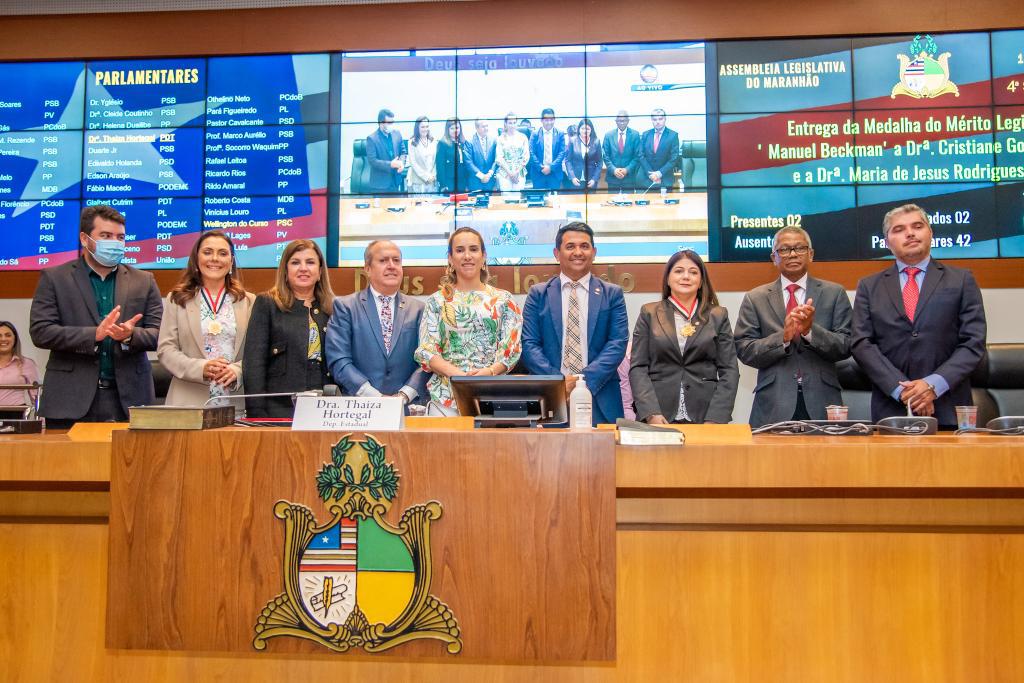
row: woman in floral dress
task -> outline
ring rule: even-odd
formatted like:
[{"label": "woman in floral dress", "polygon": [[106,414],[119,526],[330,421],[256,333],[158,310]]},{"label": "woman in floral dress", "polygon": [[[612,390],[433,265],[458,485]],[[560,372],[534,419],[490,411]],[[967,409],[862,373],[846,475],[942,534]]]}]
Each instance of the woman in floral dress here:
[{"label": "woman in floral dress", "polygon": [[448,242],[448,266],[441,280],[441,288],[428,299],[420,325],[420,343],[415,353],[416,360],[432,375],[427,384],[431,400],[450,411],[456,410],[449,377],[465,375],[498,375],[508,373],[517,362],[521,353],[522,313],[510,293],[487,284],[486,253],[482,236],[473,228],[461,227],[453,233]]},{"label": "woman in floral dress", "polygon": [[497,137],[496,150],[497,178],[499,190],[503,192],[514,191],[520,191],[525,189],[526,171],[530,156],[529,147],[529,141],[526,136],[517,129],[517,116],[511,112],[506,115],[503,133]]}]

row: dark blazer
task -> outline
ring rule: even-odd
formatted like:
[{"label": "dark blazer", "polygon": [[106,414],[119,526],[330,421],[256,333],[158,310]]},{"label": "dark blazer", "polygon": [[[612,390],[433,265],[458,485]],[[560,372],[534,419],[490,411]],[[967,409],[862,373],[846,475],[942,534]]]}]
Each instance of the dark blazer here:
[{"label": "dark blazer", "polygon": [[[632,189],[635,185],[635,175],[640,162],[641,138],[638,132],[628,127],[625,131],[624,149],[620,154],[618,147],[618,137],[619,131],[617,127],[605,134],[603,142],[603,158],[606,168],[606,183],[610,189]],[[615,177],[614,172],[618,168],[626,168],[626,176],[621,179]],[[649,180],[644,186],[649,185]]]},{"label": "dark blazer", "polygon": [[[326,348],[325,334],[329,314],[316,306],[310,311],[301,300],[296,299],[289,311],[281,311],[268,293],[259,294],[251,309],[244,347],[243,382],[246,393],[295,392],[318,389],[333,382],[325,358],[318,371],[309,370],[308,354],[309,332],[308,319],[311,315],[318,328],[324,353]],[[295,410],[290,397],[246,398],[246,411],[248,417],[291,417]]]},{"label": "dark blazer", "polygon": [[544,150],[542,128],[537,128],[530,138],[530,157],[528,163],[529,172],[534,188],[543,189],[561,189],[563,179],[563,161],[567,152],[564,132],[560,131],[554,127],[552,131],[552,159],[550,173],[545,176],[541,171]]},{"label": "dark blazer", "polygon": [[489,137],[483,145],[475,134],[468,140],[469,155],[466,159],[466,168],[468,172],[468,190],[473,191],[493,191],[496,187],[496,179],[492,176],[488,183],[483,183],[475,176],[477,172],[487,174],[494,170],[496,162],[496,140]]},{"label": "dark blazer", "polygon": [[[35,346],[50,351],[45,373],[40,409],[41,416],[55,419],[74,420],[86,415],[97,391],[99,368],[95,337],[96,328],[100,322],[95,296],[89,278],[90,267],[81,256],[74,261],[42,271],[32,303],[30,315],[30,336]],[[113,343],[115,376],[120,402],[126,413],[130,406],[146,405],[154,403],[154,388],[150,364],[146,352],[156,350],[163,307],[159,291],[152,274],[121,264],[115,270],[115,305],[121,305],[121,321],[142,313],[126,350],[118,343]]]},{"label": "dark blazer", "polygon": [[393,152],[388,149],[386,139],[379,128],[366,138],[366,158],[370,168],[368,187],[371,191],[382,192],[396,192],[400,190],[402,178],[395,169],[390,166],[391,161],[401,155],[402,141],[401,133],[394,128],[389,132],[393,147]]},{"label": "dark blazer", "polygon": [[665,300],[644,304],[637,320],[632,339],[630,381],[638,420],[644,420],[658,413],[671,422],[678,412],[680,385],[684,386],[687,412],[692,422],[727,423],[731,421],[739,377],[734,340],[726,309],[720,306],[712,307],[707,323],[698,324],[696,333],[687,340],[684,353],[680,353],[672,304]]},{"label": "dark blazer", "polygon": [[644,174],[642,179],[644,187],[650,186],[651,182],[646,174],[659,170],[662,174],[661,184],[655,187],[671,187],[680,156],[680,143],[677,133],[666,127],[663,131],[656,153],[653,149],[655,133],[653,128],[643,133],[641,148],[640,164]]},{"label": "dark blazer", "polygon": [[900,381],[921,379],[933,373],[941,376],[949,384],[950,390],[935,401],[935,416],[941,426],[956,426],[955,406],[973,404],[969,377],[984,356],[986,339],[986,322],[981,293],[971,272],[932,260],[927,268],[913,323],[905,314],[899,275],[895,265],[859,281],[854,306],[852,352],[858,363],[872,381],[872,420],[906,414],[906,406],[890,396]]},{"label": "dark blazer", "polygon": [[[569,189],[586,189],[589,182],[593,180],[594,184],[590,189],[595,189],[600,176],[602,165],[602,154],[601,147],[596,137],[591,137],[589,146],[584,147],[581,138],[577,137],[572,140],[566,155],[565,164],[567,175],[566,182]],[[580,185],[576,186],[571,182],[574,178],[580,180]]]},{"label": "dark blazer", "polygon": [[468,143],[462,142],[457,146],[449,143],[442,138],[438,143],[435,160],[439,192],[444,193],[456,193],[465,192],[467,187],[467,177],[468,173],[466,163],[469,156]]},{"label": "dark blazer", "polygon": [[426,381],[430,374],[423,371],[413,357],[418,341],[419,329],[424,303],[399,292],[396,297],[391,352],[386,354],[376,303],[371,300],[369,288],[335,299],[333,312],[328,325],[327,342],[327,357],[332,373],[347,395],[353,395],[367,382],[384,395],[394,394],[407,384],[418,393],[416,403],[425,403],[427,398]]},{"label": "dark blazer", "polygon": [[[582,373],[593,398],[593,424],[612,423],[624,414],[617,369],[625,355],[628,338],[628,319],[622,288],[592,275],[588,295],[587,337],[588,363]],[[563,347],[562,295],[560,278],[556,276],[547,282],[535,284],[530,288],[523,310],[522,361],[531,374],[561,374]]]},{"label": "dark blazer", "polygon": [[786,348],[783,339],[786,293],[779,279],[751,290],[744,298],[738,314],[734,334],[739,361],[758,370],[750,423],[754,427],[793,419],[797,400],[797,376],[801,377],[804,400],[809,416],[813,419],[826,419],[826,405],[842,403],[841,388],[834,363],[849,357],[852,309],[843,286],[808,276],[806,297],[813,300],[815,315],[809,342],[797,335]]}]

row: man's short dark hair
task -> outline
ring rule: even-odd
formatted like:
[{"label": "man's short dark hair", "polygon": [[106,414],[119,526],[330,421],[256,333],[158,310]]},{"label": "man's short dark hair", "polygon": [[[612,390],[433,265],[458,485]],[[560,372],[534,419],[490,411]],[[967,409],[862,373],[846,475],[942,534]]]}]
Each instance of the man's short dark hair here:
[{"label": "man's short dark hair", "polygon": [[594,242],[594,232],[590,226],[586,223],[581,221],[575,221],[560,227],[556,234],[555,243],[555,248],[560,250],[564,234],[571,231],[584,233],[588,235],[593,246]]},{"label": "man's short dark hair", "polygon": [[80,217],[80,233],[90,234],[94,226],[95,218],[98,217],[121,224],[123,227],[126,223],[125,216],[111,206],[105,205],[88,206],[82,210]]},{"label": "man's short dark hair", "polygon": [[379,111],[377,120],[378,124],[385,122],[388,117],[394,119],[395,115],[391,110],[384,108]]},{"label": "man's short dark hair", "polygon": [[541,115],[542,118],[549,116],[553,118],[555,117],[555,113],[553,109],[551,108],[546,108],[542,110]]}]

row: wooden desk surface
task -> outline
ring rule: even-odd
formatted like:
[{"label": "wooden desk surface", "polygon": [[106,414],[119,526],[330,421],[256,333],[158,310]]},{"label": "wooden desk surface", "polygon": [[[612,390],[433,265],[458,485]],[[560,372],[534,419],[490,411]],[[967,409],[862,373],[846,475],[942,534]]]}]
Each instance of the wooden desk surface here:
[{"label": "wooden desk surface", "polygon": [[[131,652],[104,648],[108,531],[105,519],[85,524],[84,509],[76,520],[29,519],[27,523],[0,521],[0,596],[10,596],[0,624],[0,678],[8,680],[86,680],[300,680],[325,677],[340,681],[558,682],[739,681],[968,681],[972,683],[1023,680],[1024,548],[1024,440],[979,435],[937,437],[755,437],[751,444],[617,449],[617,661],[612,665],[510,666],[449,658],[429,663],[348,656]],[[45,483],[101,480],[109,475],[110,443],[77,444],[58,434],[32,437],[0,437],[0,489],[0,517],[4,516],[4,492],[32,497],[70,492],[38,490]]]}]

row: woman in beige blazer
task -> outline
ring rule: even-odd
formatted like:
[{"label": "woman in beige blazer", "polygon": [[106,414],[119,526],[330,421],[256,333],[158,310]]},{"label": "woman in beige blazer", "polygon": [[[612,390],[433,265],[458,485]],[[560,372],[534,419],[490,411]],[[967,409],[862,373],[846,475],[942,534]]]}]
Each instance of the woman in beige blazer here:
[{"label": "woman in beige blazer", "polygon": [[[167,405],[203,406],[210,398],[226,397],[232,393],[241,393],[242,359],[244,340],[254,296],[243,289],[235,262],[233,243],[225,233],[217,230],[203,233],[193,247],[187,265],[178,282],[167,297],[161,325],[157,352],[159,360],[173,376],[166,400]],[[242,401],[231,401],[240,412]]]}]

